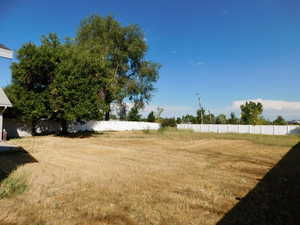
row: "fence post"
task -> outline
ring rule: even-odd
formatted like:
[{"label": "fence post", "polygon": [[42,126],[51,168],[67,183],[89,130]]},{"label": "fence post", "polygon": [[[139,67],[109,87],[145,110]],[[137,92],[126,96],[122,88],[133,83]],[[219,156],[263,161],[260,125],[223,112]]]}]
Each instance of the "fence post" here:
[{"label": "fence post", "polygon": [[273,135],[275,135],[275,125],[273,125]]}]

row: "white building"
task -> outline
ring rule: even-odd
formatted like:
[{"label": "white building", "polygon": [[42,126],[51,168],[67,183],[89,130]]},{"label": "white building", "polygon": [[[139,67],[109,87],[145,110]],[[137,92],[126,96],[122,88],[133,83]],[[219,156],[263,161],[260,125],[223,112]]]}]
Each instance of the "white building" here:
[{"label": "white building", "polygon": [[[7,107],[12,107],[12,105],[11,103],[5,94],[5,93],[1,87],[0,89],[0,141],[4,140],[3,139],[3,114]],[[6,58],[8,59],[12,59],[13,57],[13,51],[10,49],[1,44],[0,45],[0,57]]]}]

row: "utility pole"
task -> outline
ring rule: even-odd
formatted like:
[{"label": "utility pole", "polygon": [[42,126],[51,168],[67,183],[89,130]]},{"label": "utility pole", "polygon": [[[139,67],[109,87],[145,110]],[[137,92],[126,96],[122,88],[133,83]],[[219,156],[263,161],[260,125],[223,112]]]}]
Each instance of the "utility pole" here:
[{"label": "utility pole", "polygon": [[208,111],[209,115],[209,121],[211,125],[212,122],[211,113],[209,109]]},{"label": "utility pole", "polygon": [[203,124],[203,116],[204,118],[203,112],[203,108],[201,104],[201,100],[200,95],[199,93],[196,93],[196,95],[198,98],[198,104],[200,111],[200,121],[201,119],[200,123]]}]

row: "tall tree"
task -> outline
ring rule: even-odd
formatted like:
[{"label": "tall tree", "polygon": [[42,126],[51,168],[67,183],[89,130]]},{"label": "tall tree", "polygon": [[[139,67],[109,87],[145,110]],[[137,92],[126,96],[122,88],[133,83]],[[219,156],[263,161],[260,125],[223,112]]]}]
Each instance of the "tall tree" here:
[{"label": "tall tree", "polygon": [[241,121],[245,124],[249,124],[256,125],[259,123],[260,119],[260,115],[262,114],[263,110],[263,106],[260,102],[256,103],[251,101],[250,102],[246,102],[245,104],[240,106],[241,110]]},{"label": "tall tree", "polygon": [[101,61],[103,66],[99,67],[94,73],[94,77],[101,81],[104,81],[106,85],[100,90],[104,99],[106,106],[105,119],[109,121],[110,109],[111,103],[124,100],[126,98],[134,102],[137,107],[142,107],[151,99],[154,88],[154,84],[158,78],[159,65],[145,59],[145,55],[148,48],[141,30],[137,25],[121,26],[120,23],[111,17],[103,17],[95,15],[82,21],[81,25],[77,33],[76,39],[76,43],[89,51],[95,61]]},{"label": "tall tree", "polygon": [[57,119],[61,123],[62,129],[62,133],[67,133],[68,124],[76,121],[79,122],[86,120],[100,120],[103,116],[103,99],[99,91],[100,87],[104,84],[95,79],[93,75],[95,71],[99,66],[99,64],[91,59],[89,52],[72,45],[66,45],[62,54],[64,59],[58,66],[55,72],[55,77],[50,86],[50,105],[53,112],[53,118]]}]

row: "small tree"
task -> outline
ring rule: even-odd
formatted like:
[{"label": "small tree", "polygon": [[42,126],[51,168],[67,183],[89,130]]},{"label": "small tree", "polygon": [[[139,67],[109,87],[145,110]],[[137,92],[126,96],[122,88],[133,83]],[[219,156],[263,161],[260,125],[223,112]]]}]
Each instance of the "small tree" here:
[{"label": "small tree", "polygon": [[155,122],[155,118],[154,113],[155,112],[151,111],[148,116],[147,118],[147,122]]},{"label": "small tree", "polygon": [[197,124],[198,120],[196,119],[198,118],[192,115],[188,114],[183,116],[182,117],[182,122],[184,123],[188,123]]},{"label": "small tree", "polygon": [[118,115],[120,120],[126,120],[127,114],[127,104],[124,102],[119,102],[118,107],[119,105]]},{"label": "small tree", "polygon": [[287,123],[283,117],[282,116],[278,116],[273,122],[274,125],[286,125]]},{"label": "small tree", "polygon": [[179,117],[177,117],[176,122],[176,124],[181,124],[182,123],[182,119]]},{"label": "small tree", "polygon": [[177,126],[175,118],[163,118],[161,122],[161,126],[162,128],[167,127],[175,127]]},{"label": "small tree", "polygon": [[164,110],[162,107],[157,107],[157,111],[154,113],[154,117],[155,115],[156,120],[160,120],[161,118],[161,116]]},{"label": "small tree", "polygon": [[231,112],[230,117],[228,120],[228,123],[231,124],[238,124],[239,120],[236,116],[234,112]]},{"label": "small tree", "polygon": [[216,119],[216,124],[226,124],[227,122],[226,115],[222,114],[221,114],[217,116]]},{"label": "small tree", "polygon": [[204,123],[205,111],[205,109],[203,108],[199,109],[198,109],[196,113],[197,115],[197,122],[201,124]]},{"label": "small tree", "polygon": [[256,103],[251,101],[250,102],[246,102],[245,104],[240,106],[241,110],[241,121],[245,124],[249,124],[256,125],[259,123],[260,117],[263,111],[263,106],[260,102]]},{"label": "small tree", "polygon": [[138,107],[134,106],[135,107],[132,107],[128,114],[128,121],[140,121],[141,119],[141,114],[140,116]]}]

